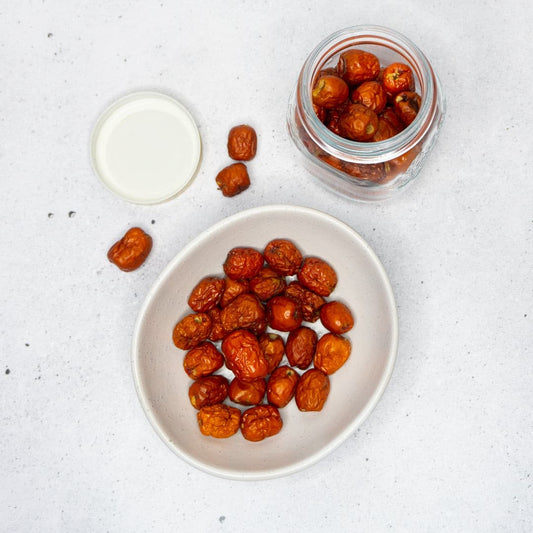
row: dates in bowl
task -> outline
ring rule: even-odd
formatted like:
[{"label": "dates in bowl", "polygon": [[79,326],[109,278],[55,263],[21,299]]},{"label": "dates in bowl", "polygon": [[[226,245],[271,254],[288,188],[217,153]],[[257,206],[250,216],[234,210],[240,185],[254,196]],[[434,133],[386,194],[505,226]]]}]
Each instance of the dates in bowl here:
[{"label": "dates in bowl", "polygon": [[[268,479],[296,472],[316,462],[342,443],[369,415],[384,391],[392,372],[397,348],[397,318],[393,294],[386,274],[377,256],[358,233],[334,217],[312,209],[285,205],[274,205],[247,210],[220,221],[183,248],[160,275],[143,304],[135,327],[132,352],[134,381],[141,404],[153,428],[172,451],[189,463],[206,472],[231,479]],[[266,265],[254,257],[232,261],[223,272],[230,250],[237,248],[263,251],[268,242],[279,238],[291,240],[304,257],[324,258],[335,270],[337,282],[332,293],[321,297],[328,302],[340,301],[324,310],[324,322],[308,313],[304,318],[298,309],[291,310],[284,290],[275,295],[280,277],[288,284],[298,275],[290,270],[272,277]],[[173,338],[175,326],[191,314],[205,315],[205,306],[210,307],[210,289],[218,299],[216,282],[192,291],[202,279],[226,277],[240,278],[240,268],[265,270],[240,299],[248,309],[251,294],[264,303],[266,323],[258,316],[250,327],[235,323],[235,329],[227,335],[215,333],[212,340],[192,342],[197,347],[189,347],[187,337]],[[311,395],[287,399],[282,391],[298,377],[310,372],[307,379],[312,386],[324,372],[329,372],[329,395],[317,411],[310,401]],[[320,360],[310,364],[300,346],[315,342],[327,350],[338,337],[351,345],[351,354],[335,372]],[[212,386],[220,396],[217,407],[200,409],[201,397],[193,386],[202,372],[214,378]],[[251,365],[240,366],[239,353],[243,346],[252,344],[254,354],[262,341],[261,353],[268,353],[267,361],[258,355]],[[271,431],[264,439],[254,424],[265,416],[271,418]],[[348,308],[354,316],[355,326],[347,329],[342,318]],[[225,417],[229,420],[221,435],[212,423]],[[220,357],[201,343],[208,342],[219,350]],[[224,320],[239,320],[238,314],[227,312]],[[258,406],[245,405],[253,397],[260,398]],[[318,284],[317,290],[326,293],[332,288]],[[265,377],[265,387],[255,379],[257,374]],[[236,384],[231,383],[236,374],[242,379]],[[283,341],[281,353],[275,335]],[[205,350],[209,364],[203,367]],[[236,284],[231,283],[231,290],[240,291]],[[268,386],[269,375],[277,378]]]}]

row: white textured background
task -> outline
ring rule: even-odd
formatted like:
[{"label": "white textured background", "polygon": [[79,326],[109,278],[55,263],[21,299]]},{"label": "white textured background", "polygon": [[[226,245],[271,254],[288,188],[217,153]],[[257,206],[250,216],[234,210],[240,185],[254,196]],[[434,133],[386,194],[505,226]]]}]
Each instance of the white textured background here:
[{"label": "white textured background", "polygon": [[[506,2],[475,0],[465,3],[415,0],[366,2],[313,0],[273,1],[13,1],[3,0],[0,7],[0,529],[7,532],[60,531],[367,531],[531,531],[533,527],[533,266],[533,200],[532,11],[529,0]],[[392,381],[374,413],[352,437],[320,463],[296,475],[266,482],[232,482],[201,473],[172,454],[152,431],[136,399],[130,368],[130,347],[133,325],[144,297],[164,266],[187,242],[215,222],[242,209],[273,203],[292,203],[327,211],[354,227],[374,248],[389,274],[397,300],[400,323],[400,348]],[[305,56],[323,37],[343,27],[366,23],[386,25],[406,34],[426,52],[446,89],[448,112],[439,141],[416,184],[398,197],[385,203],[361,204],[336,197],[314,182],[298,164],[285,127],[287,100]],[[88,163],[88,139],[96,118],[109,103],[130,91],[148,88],[170,93],[189,107],[199,126],[205,148],[199,175],[185,194],[161,206],[139,207],[117,199],[99,184]],[[221,197],[213,178],[228,162],[225,144],[228,128],[244,121],[257,127],[260,151],[250,167],[253,187],[233,200]],[[153,253],[142,269],[126,275],[107,263],[106,250],[133,224],[144,226],[154,237]]]}]

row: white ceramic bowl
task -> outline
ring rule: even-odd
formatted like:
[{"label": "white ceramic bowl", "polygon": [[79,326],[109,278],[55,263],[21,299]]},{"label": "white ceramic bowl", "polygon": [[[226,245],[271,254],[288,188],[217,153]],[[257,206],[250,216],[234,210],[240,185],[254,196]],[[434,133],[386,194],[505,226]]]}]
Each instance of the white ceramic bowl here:
[{"label": "white ceramic bowl", "polygon": [[[378,258],[366,242],[351,228],[332,216],[307,208],[283,205],[247,209],[216,224],[183,248],[164,270],[150,291],[142,307],[135,328],[133,343],[133,373],[138,396],[150,422],[163,441],[179,456],[201,470],[226,478],[246,480],[268,479],[296,472],[318,461],[340,445],[371,413],[385,389],[392,372],[397,349],[398,327],[394,298],[388,278]],[[171,340],[175,323],[190,311],[186,302],[194,285],[205,275],[223,275],[222,265],[229,250],[236,246],[251,246],[261,250],[272,238],[287,238],[293,241],[305,255],[317,255],[334,265],[339,279],[337,287],[331,296],[347,302],[356,318],[356,325],[347,335],[352,343],[352,353],[346,364],[331,377],[331,392],[322,412],[300,412],[293,401],[280,411],[285,425],[278,435],[256,443],[247,441],[239,433],[227,439],[219,439],[203,436],[197,427],[196,411],[189,402],[188,389],[191,382],[181,366],[184,352],[176,348]]]}]

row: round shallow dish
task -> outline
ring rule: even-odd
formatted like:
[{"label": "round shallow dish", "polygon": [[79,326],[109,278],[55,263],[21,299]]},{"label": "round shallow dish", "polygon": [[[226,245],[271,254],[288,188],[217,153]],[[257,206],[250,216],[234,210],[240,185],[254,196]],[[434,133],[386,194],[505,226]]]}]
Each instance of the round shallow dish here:
[{"label": "round shallow dish", "polygon": [[91,157],[94,171],[108,189],[130,202],[141,204],[154,204],[170,199],[182,191],[190,182],[196,173],[201,153],[201,142],[199,133],[193,118],[183,105],[169,96],[156,92],[136,92],[120,99],[109,107],[98,120],[92,135],[91,144]]},{"label": "round shallow dish", "polygon": [[[276,205],[251,209],[227,218],[216,224],[191,242],[169,263],[151,289],[142,307],[135,327],[132,351],[134,380],[141,404],[154,429],[173,452],[199,469],[225,478],[251,480],[274,478],[298,471],[318,461],[340,445],[368,416],[375,407],[386,387],[392,372],[397,351],[398,327],[394,298],[388,278],[377,256],[359,234],[336,218],[312,209],[285,205]],[[203,277],[209,275],[223,275],[222,265],[229,250],[236,246],[251,246],[261,250],[273,238],[289,238],[298,246],[304,255],[320,256],[330,262],[337,271],[339,282],[330,299],[337,298],[348,303],[356,319],[356,325],[347,335],[353,344],[352,354],[344,366],[331,377],[331,392],[323,410],[315,413],[298,411],[294,401],[281,410],[284,426],[278,435],[259,442],[247,442],[239,433],[225,440],[203,436],[198,429],[195,410],[189,402],[188,389],[191,381],[185,373],[182,364],[184,352],[176,348],[171,340],[175,323],[188,313],[187,299],[194,285]]]}]

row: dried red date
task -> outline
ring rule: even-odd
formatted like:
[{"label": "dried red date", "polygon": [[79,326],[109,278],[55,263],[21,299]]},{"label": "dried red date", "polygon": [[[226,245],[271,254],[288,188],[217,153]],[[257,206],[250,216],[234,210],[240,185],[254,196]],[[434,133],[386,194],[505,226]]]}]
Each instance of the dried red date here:
[{"label": "dried red date", "polygon": [[243,437],[248,440],[256,442],[279,433],[283,425],[283,421],[277,408],[271,405],[258,405],[247,410],[242,414],[240,426]]},{"label": "dried red date", "polygon": [[313,360],[317,344],[318,338],[317,333],[312,329],[306,326],[302,326],[290,332],[288,336],[285,349],[290,365],[303,370],[307,369]]},{"label": "dried red date", "polygon": [[274,329],[282,332],[290,331],[299,327],[303,319],[301,311],[297,302],[289,297],[285,296],[276,296],[267,301],[267,308],[266,312],[268,324]]},{"label": "dried red date", "polygon": [[230,383],[228,392],[230,400],[236,403],[247,406],[260,404],[262,401],[266,391],[266,380],[263,378],[247,382],[242,381],[236,378],[234,378]]},{"label": "dried red date", "polygon": [[288,366],[279,366],[271,375],[267,384],[267,399],[270,404],[280,408],[282,408],[286,406],[294,396],[299,376],[297,372]]},{"label": "dried red date", "polygon": [[117,267],[123,271],[128,272],[135,270],[143,264],[152,249],[152,238],[140,228],[135,227],[128,230],[124,236],[109,249],[107,256],[110,262],[114,263]]},{"label": "dried red date", "polygon": [[223,268],[226,275],[233,280],[250,279],[259,273],[264,263],[263,255],[258,251],[249,247],[235,247],[229,252],[223,265]]},{"label": "dried red date", "polygon": [[338,280],[337,275],[332,266],[321,258],[313,257],[306,257],[297,276],[299,282],[305,287],[321,296],[329,296],[336,286]]},{"label": "dried red date", "polygon": [[267,375],[268,369],[268,364],[264,356],[257,339],[249,330],[239,329],[226,336],[222,343],[222,351],[225,357],[227,368],[232,371],[239,380],[244,381],[252,381],[263,378]]},{"label": "dried red date", "polygon": [[194,379],[210,375],[222,367],[224,363],[224,359],[222,355],[212,343],[208,341],[204,341],[187,352],[183,361],[183,367],[188,376]]},{"label": "dried red date", "polygon": [[188,350],[206,340],[209,336],[212,326],[212,319],[207,313],[193,313],[186,316],[175,325],[173,332],[173,341],[176,347],[184,350]]},{"label": "dried red date", "polygon": [[248,125],[240,125],[232,128],[229,133],[227,147],[230,158],[239,161],[249,161],[255,157],[257,148],[257,136],[254,128]]},{"label": "dried red date", "polygon": [[219,403],[214,405],[202,407],[197,414],[197,418],[200,431],[204,435],[219,438],[227,438],[233,435],[239,430],[241,418],[241,413],[239,409]]},{"label": "dried red date", "polygon": [[263,252],[264,259],[273,270],[279,274],[285,276],[292,276],[297,273],[303,260],[303,256],[295,244],[291,241],[287,239],[274,239],[267,244]]},{"label": "dried red date", "polygon": [[199,409],[206,406],[221,403],[225,400],[228,394],[229,385],[228,381],[224,376],[218,375],[214,375],[210,376],[202,377],[193,382],[189,388],[189,398],[191,403],[194,408]]},{"label": "dried red date", "polygon": [[204,278],[195,286],[190,295],[188,301],[189,306],[196,312],[207,312],[218,304],[224,291],[225,285],[225,279],[213,276],[209,276]]}]

